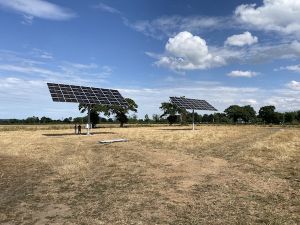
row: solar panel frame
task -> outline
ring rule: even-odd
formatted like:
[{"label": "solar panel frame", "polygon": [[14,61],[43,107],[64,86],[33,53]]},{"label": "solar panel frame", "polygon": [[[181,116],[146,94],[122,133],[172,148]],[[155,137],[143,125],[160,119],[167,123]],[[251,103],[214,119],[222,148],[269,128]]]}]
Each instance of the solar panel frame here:
[{"label": "solar panel frame", "polygon": [[51,83],[47,83],[48,88],[52,99],[55,102],[64,102],[79,103],[91,105],[97,104],[106,105],[127,106],[128,104],[121,94],[120,94],[118,90],[89,87],[72,85],[61,84]]},{"label": "solar panel frame", "polygon": [[204,110],[213,111],[217,111],[217,109],[215,108],[206,101],[205,100],[193,99],[182,97],[170,97],[171,103],[175,104],[177,107],[188,110]]}]

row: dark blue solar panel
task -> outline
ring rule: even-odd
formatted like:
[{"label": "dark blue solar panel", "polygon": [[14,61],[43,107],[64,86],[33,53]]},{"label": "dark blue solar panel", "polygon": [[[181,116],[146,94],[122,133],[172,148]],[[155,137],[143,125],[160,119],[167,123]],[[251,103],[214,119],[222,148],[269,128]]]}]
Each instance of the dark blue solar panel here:
[{"label": "dark blue solar panel", "polygon": [[53,101],[58,102],[70,102],[86,104],[94,104],[111,105],[126,106],[128,105],[126,101],[119,92],[118,90],[88,87],[62,84],[47,83]]}]

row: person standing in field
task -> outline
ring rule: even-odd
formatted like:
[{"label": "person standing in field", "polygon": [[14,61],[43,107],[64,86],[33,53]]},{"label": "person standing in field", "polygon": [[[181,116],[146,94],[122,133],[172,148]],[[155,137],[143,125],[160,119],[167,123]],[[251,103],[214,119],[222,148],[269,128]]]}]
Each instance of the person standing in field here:
[{"label": "person standing in field", "polygon": [[81,125],[78,125],[78,134],[81,134]]},{"label": "person standing in field", "polygon": [[76,135],[77,133],[77,125],[76,123],[74,127],[75,133]]}]

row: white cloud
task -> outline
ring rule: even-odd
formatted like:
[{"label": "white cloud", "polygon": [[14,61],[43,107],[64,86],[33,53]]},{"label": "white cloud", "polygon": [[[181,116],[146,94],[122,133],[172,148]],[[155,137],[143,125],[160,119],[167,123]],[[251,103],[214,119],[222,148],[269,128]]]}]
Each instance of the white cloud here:
[{"label": "white cloud", "polygon": [[94,63],[86,64],[77,63],[73,63],[67,62],[69,63],[65,63],[68,65],[75,68],[76,69],[94,69],[98,68],[98,65]]},{"label": "white cloud", "polygon": [[[30,116],[40,116],[38,117],[47,116],[56,119],[61,119],[62,117],[77,116],[83,116],[86,114],[80,115],[77,104],[58,104],[52,101],[49,91],[46,84],[46,81],[37,79],[27,79],[15,77],[7,77],[5,78],[0,78],[0,118],[18,118],[23,119]],[[14,102],[14,104],[10,103]]]},{"label": "white cloud", "polygon": [[32,52],[31,55],[37,58],[44,59],[52,60],[53,58],[52,54],[46,51],[36,48],[34,48],[33,50],[32,48]]},{"label": "white cloud", "polygon": [[[65,62],[49,61],[48,57],[42,57],[35,52],[40,53],[40,51],[36,51],[27,53],[27,57],[38,57],[39,61],[34,61],[30,58],[19,57],[17,53],[11,52],[8,53],[0,51],[0,76],[16,76],[23,79],[25,77],[28,79],[34,77],[37,79],[40,79],[44,81],[68,83],[71,81],[75,84],[84,84],[99,83],[101,84],[109,82],[107,78],[112,72],[112,68],[108,66],[103,66],[99,67],[97,64],[93,63],[85,64],[79,63]],[[46,60],[47,63],[43,62]]]},{"label": "white cloud", "polygon": [[288,87],[293,90],[300,91],[300,82],[294,81],[294,80],[290,82],[287,84],[287,88]]},{"label": "white cloud", "polygon": [[[166,85],[164,86],[153,88],[120,88],[122,95],[128,97],[133,98],[139,106],[139,110],[138,115],[141,117],[146,114],[150,115],[154,113],[161,113],[159,107],[161,102],[169,101],[169,96],[174,96],[174,92],[178,96],[185,96],[191,98],[205,99],[221,112],[228,107],[235,104],[240,105],[251,105],[258,111],[260,107],[271,104],[275,106],[277,110],[284,111],[299,110],[300,106],[299,91],[290,90],[286,88],[282,89],[263,89],[252,87],[242,87],[228,86],[218,83],[211,82],[211,83],[192,80],[183,81],[180,77],[177,82],[174,80]],[[200,111],[200,113],[205,113],[207,112]]]},{"label": "white cloud", "polygon": [[31,15],[23,15],[23,19],[25,19],[21,22],[23,23],[21,24],[30,25],[33,23],[34,17]]},{"label": "white cloud", "polygon": [[238,70],[234,71],[229,72],[231,73],[226,74],[231,77],[243,77],[250,78],[255,76],[259,73],[251,71],[241,71]]},{"label": "white cloud", "polygon": [[169,68],[173,70],[186,70],[205,69],[223,65],[226,63],[223,58],[219,56],[210,53],[207,45],[205,40],[198,36],[195,36],[188,32],[184,31],[179,33],[174,37],[169,39],[165,47],[166,53],[165,55],[160,57],[156,64],[159,66],[163,66]]},{"label": "white cloud", "polygon": [[276,31],[285,34],[292,34],[300,36],[300,0],[264,0],[262,6],[258,6],[255,4],[244,4],[237,7],[235,11],[235,16],[242,22],[249,25],[253,28],[258,29],[269,31]]},{"label": "white cloud", "polygon": [[300,59],[300,42],[296,41],[291,42],[293,43],[268,44],[263,44],[265,45],[258,44],[249,48],[242,48],[236,49],[229,46],[225,46],[224,48],[215,48],[214,52],[226,60],[227,63],[239,63],[248,64],[252,65],[257,63],[259,64],[277,60],[286,59]]},{"label": "white cloud", "polygon": [[264,0],[262,5],[258,6],[255,4],[244,4],[237,7],[233,15],[222,17],[189,16],[182,16],[174,15],[161,17],[151,20],[143,20],[132,22],[125,18],[123,18],[124,24],[152,38],[161,39],[172,36],[184,30],[188,31],[195,34],[216,30],[232,29],[233,28],[243,29],[246,27],[250,29],[255,29],[270,31],[275,31],[284,34],[295,35],[300,37],[300,0]]},{"label": "white cloud", "polygon": [[276,69],[276,71],[279,70],[288,70],[294,72],[300,73],[300,64],[298,65],[294,65],[283,67],[278,68],[280,69]]},{"label": "white cloud", "polygon": [[253,99],[242,99],[240,102],[245,105],[256,105],[257,104],[257,100]]},{"label": "white cloud", "polygon": [[120,14],[122,13],[118,10],[108,5],[103,3],[100,3],[92,7],[94,8],[102,10],[102,11],[111,13],[116,14]]},{"label": "white cloud", "polygon": [[35,100],[33,99],[44,99],[44,97],[40,95],[43,88],[45,88],[44,95],[46,92],[46,83],[41,80],[36,80],[24,79],[16,77],[6,77],[4,78],[0,78],[0,100],[1,104],[7,103],[8,104],[11,102],[31,102]]},{"label": "white cloud", "polygon": [[57,5],[44,0],[0,0],[0,6],[7,9],[15,11],[23,15],[24,17],[24,23],[32,23],[33,18],[37,17],[37,18],[53,20],[67,20],[74,17],[75,15],[73,12],[67,9]]},{"label": "white cloud", "polygon": [[[192,16],[185,17],[175,15],[177,16],[165,16],[152,20],[143,20],[137,21],[132,23],[128,21],[128,19],[123,18],[126,25],[134,29],[139,32],[156,39],[163,39],[164,37],[168,37],[173,36],[178,33],[184,30],[193,33],[205,32],[217,29],[221,29],[231,27],[233,23],[228,23],[229,18],[214,17]],[[226,26],[223,24],[227,24]]]},{"label": "white cloud", "polygon": [[[169,96],[175,95],[193,98],[205,99],[214,106],[221,112],[232,104],[245,105],[251,104],[257,110],[262,106],[271,104],[276,106],[276,109],[280,111],[299,110],[300,108],[299,90],[285,89],[273,89],[269,90],[252,87],[244,87],[226,86],[221,83],[195,80],[183,80],[179,78],[179,82],[174,81],[165,83],[158,87],[152,88],[145,88],[141,87],[131,88],[121,87],[123,88],[113,87],[120,91],[124,97],[129,97],[135,100],[139,106],[138,116],[142,118],[146,114],[151,115],[155,113],[161,114],[162,113],[159,109],[160,103],[164,101],[169,101]],[[0,118],[23,118],[27,116],[49,116],[57,119],[62,117],[75,116],[79,116],[78,104],[60,104],[52,102],[45,80],[37,79],[27,79],[10,76],[6,78],[0,78]],[[199,113],[207,113],[204,110]],[[14,102],[17,104],[10,104]]]},{"label": "white cloud", "polygon": [[[195,35],[195,36],[188,32],[181,32],[173,38],[170,38],[165,47],[165,54],[159,54],[148,52],[145,54],[158,60],[154,63],[157,65],[169,68],[177,72],[187,70],[206,69],[236,63],[248,64],[252,65],[258,63],[258,64],[284,59],[300,59],[300,42],[294,41],[289,43],[259,44],[252,46],[249,48],[237,48],[226,45],[221,47],[215,46],[207,46],[206,42],[200,37]],[[296,70],[296,67],[289,67],[290,70]]]},{"label": "white cloud", "polygon": [[5,71],[21,73],[31,74],[32,73],[37,73],[42,75],[53,76],[60,76],[61,74],[57,72],[52,71],[47,69],[42,68],[28,65],[16,65],[4,64],[0,64],[0,71]]},{"label": "white cloud", "polygon": [[246,45],[250,45],[254,44],[258,42],[258,38],[256,36],[252,36],[252,35],[249,31],[242,33],[244,34],[233,35],[227,38],[226,42],[225,40],[225,45],[237,46],[241,47]]}]

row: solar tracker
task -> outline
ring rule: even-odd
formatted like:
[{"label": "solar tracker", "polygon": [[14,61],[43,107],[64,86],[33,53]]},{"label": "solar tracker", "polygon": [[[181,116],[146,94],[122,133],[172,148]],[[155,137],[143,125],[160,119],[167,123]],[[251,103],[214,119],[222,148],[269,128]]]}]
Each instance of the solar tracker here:
[{"label": "solar tracker", "polygon": [[215,108],[207,102],[205,100],[191,99],[183,97],[170,97],[171,103],[175,104],[177,107],[185,109],[198,110],[202,110],[217,111],[217,109]]},{"label": "solar tracker", "polygon": [[80,103],[90,105],[96,104],[107,105],[126,106],[128,105],[126,101],[119,92],[118,90],[98,88],[80,86],[61,84],[47,83],[51,96],[54,102],[67,102]]}]

